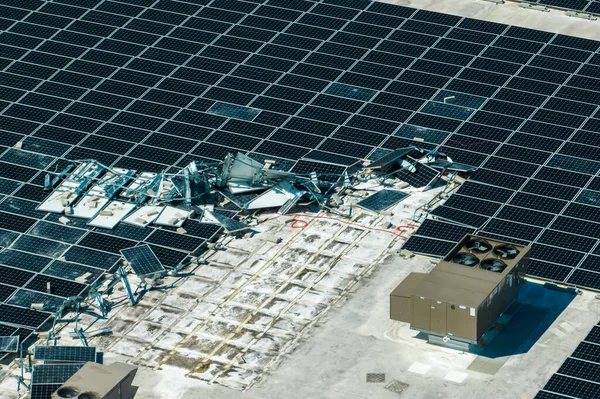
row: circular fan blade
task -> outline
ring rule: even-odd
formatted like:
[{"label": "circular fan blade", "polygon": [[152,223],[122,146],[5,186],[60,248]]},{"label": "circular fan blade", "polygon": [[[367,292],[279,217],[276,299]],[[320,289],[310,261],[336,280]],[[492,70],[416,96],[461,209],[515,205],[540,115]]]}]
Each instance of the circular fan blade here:
[{"label": "circular fan blade", "polygon": [[468,266],[472,266],[476,265],[479,261],[476,257],[468,253],[460,253],[453,257],[453,262],[463,265]]},{"label": "circular fan blade", "polygon": [[467,249],[472,252],[479,253],[484,253],[489,251],[493,248],[492,247],[488,242],[482,239],[476,239],[469,241],[466,245]]},{"label": "circular fan blade", "polygon": [[482,261],[480,266],[482,269],[494,272],[502,272],[507,266],[505,263],[497,259],[486,259]]},{"label": "circular fan blade", "polygon": [[505,244],[503,244],[495,247],[493,253],[500,258],[505,259],[512,259],[516,257],[519,253],[519,251],[513,246]]}]

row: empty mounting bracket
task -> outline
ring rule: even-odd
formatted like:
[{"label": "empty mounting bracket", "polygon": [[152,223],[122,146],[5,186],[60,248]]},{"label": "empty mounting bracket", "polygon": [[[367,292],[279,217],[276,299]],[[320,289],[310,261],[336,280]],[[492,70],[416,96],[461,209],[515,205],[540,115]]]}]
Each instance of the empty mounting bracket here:
[{"label": "empty mounting bracket", "polygon": [[550,10],[548,7],[539,5],[527,4],[520,4],[519,7],[526,9],[534,10],[544,12],[550,12]]},{"label": "empty mounting bracket", "polygon": [[596,19],[598,18],[591,14],[583,12],[570,11],[566,11],[565,13],[567,16],[584,19],[589,20],[598,20]]}]

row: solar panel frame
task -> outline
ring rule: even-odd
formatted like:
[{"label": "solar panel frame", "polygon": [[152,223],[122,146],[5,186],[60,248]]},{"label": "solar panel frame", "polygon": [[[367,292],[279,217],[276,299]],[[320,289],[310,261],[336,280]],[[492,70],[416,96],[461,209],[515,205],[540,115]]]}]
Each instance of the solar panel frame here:
[{"label": "solar panel frame", "polygon": [[123,256],[135,273],[139,276],[146,276],[164,272],[166,270],[150,246],[146,244],[140,246],[124,249],[120,251]]},{"label": "solar panel frame", "polygon": [[425,164],[419,163],[414,159],[410,157],[407,157],[408,161],[412,163],[416,169],[415,172],[412,172],[406,168],[393,174],[398,179],[405,182],[414,187],[418,188],[432,185],[435,180],[440,174],[440,172],[430,167]]},{"label": "solar panel frame", "polygon": [[412,235],[403,245],[403,249],[419,254],[438,257],[444,257],[457,243],[449,241],[434,239],[427,237],[422,237]]},{"label": "solar panel frame", "polygon": [[97,352],[95,347],[62,346],[46,346],[38,345],[34,347],[33,360],[39,360],[57,362],[69,362],[76,363],[95,362]]},{"label": "solar panel frame", "polygon": [[0,352],[18,352],[19,348],[19,344],[20,338],[18,335],[14,335],[10,336],[0,336]]},{"label": "solar panel frame", "polygon": [[390,208],[395,205],[409,196],[409,194],[396,190],[383,189],[356,203],[356,205],[362,208],[377,214]]},{"label": "solar panel frame", "polygon": [[79,370],[84,365],[82,362],[78,364],[36,364],[32,366],[32,372],[31,383],[32,385],[47,384],[63,384]]}]

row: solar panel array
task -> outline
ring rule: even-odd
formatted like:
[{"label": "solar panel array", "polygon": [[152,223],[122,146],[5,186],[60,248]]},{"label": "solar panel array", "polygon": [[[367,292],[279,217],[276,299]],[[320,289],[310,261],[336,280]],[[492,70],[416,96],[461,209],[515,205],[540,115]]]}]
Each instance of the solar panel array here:
[{"label": "solar panel array", "polygon": [[520,0],[521,2],[561,9],[570,10],[596,15],[600,15],[600,1],[594,0]]},{"label": "solar panel array", "polygon": [[564,399],[568,398],[589,399],[600,397],[600,322],[590,332],[587,336],[561,366],[559,370],[553,375],[541,391],[536,395],[535,399]]}]

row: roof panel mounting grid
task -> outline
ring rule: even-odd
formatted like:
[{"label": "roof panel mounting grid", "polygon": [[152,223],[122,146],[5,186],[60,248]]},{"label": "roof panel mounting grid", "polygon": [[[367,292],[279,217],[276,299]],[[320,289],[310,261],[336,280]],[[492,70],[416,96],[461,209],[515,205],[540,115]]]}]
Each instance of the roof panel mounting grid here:
[{"label": "roof panel mounting grid", "polygon": [[121,253],[136,275],[141,277],[145,276],[152,275],[166,271],[165,267],[164,267],[150,247],[150,246],[146,244],[141,246],[120,250]]}]

